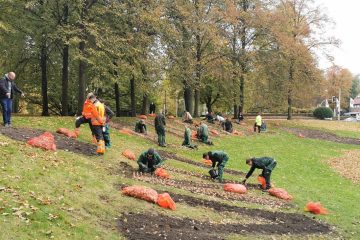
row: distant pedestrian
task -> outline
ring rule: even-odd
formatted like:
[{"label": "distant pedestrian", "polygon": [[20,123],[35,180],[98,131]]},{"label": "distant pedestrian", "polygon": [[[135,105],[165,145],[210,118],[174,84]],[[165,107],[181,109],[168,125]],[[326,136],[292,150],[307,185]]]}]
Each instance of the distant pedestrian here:
[{"label": "distant pedestrian", "polygon": [[262,120],[261,112],[260,111],[256,117],[254,125],[254,131],[255,133],[257,129],[258,133],[260,133],[261,130]]},{"label": "distant pedestrian", "polygon": [[151,102],[149,109],[150,110],[150,114],[154,114],[156,110],[156,105],[153,103],[155,102]]},{"label": "distant pedestrian", "polygon": [[0,79],[0,103],[2,107],[3,121],[4,126],[7,127],[11,127],[11,122],[12,104],[12,100],[15,92],[20,93],[23,98],[25,96],[22,90],[19,89],[16,85],[14,81],[16,77],[15,73],[14,72],[10,72],[6,74]]}]

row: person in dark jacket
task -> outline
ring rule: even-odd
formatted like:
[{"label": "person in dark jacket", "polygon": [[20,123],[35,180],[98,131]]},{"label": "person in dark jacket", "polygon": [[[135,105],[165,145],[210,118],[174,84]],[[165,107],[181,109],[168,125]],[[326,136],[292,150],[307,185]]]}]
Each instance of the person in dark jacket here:
[{"label": "person in dark jacket", "polygon": [[238,123],[239,123],[244,120],[244,117],[242,112],[239,112],[237,119],[238,119]]},{"label": "person in dark jacket", "polygon": [[166,123],[164,115],[161,113],[157,115],[154,120],[155,128],[156,132],[158,136],[158,145],[164,147],[166,147],[165,138],[165,129]]},{"label": "person in dark jacket", "polygon": [[151,148],[148,150],[143,152],[139,157],[137,162],[139,166],[139,171],[145,173],[152,173],[163,164],[163,160],[157,152],[152,148]]},{"label": "person in dark jacket", "polygon": [[152,101],[149,108],[150,112],[150,114],[154,114],[156,109],[156,106]]},{"label": "person in dark jacket", "polygon": [[229,159],[228,155],[225,152],[221,151],[211,151],[207,153],[204,153],[203,155],[203,159],[210,160],[212,161],[212,168],[215,168],[215,164],[217,166],[218,170],[218,178],[219,182],[223,182],[223,175],[224,169],[226,164]]},{"label": "person in dark jacket", "polygon": [[147,127],[145,121],[142,119],[138,121],[135,126],[135,132],[145,134],[147,134]]},{"label": "person in dark jacket", "polygon": [[231,121],[228,117],[223,124],[223,130],[225,130],[227,132],[232,133],[233,131],[233,126]]},{"label": "person in dark jacket", "polygon": [[15,92],[20,93],[23,98],[25,96],[22,90],[19,89],[16,85],[14,81],[16,77],[15,73],[14,72],[10,72],[6,74],[0,79],[0,103],[2,107],[3,121],[4,126],[7,127],[11,127],[11,120],[12,104],[12,100]]},{"label": "person in dark jacket", "polygon": [[213,117],[212,112],[208,112],[205,116],[205,119],[203,120],[207,120],[208,123],[213,123],[214,125],[215,120],[214,115]]},{"label": "person in dark jacket", "polygon": [[275,168],[277,164],[276,160],[270,157],[262,157],[260,158],[251,158],[246,160],[246,164],[250,166],[252,166],[251,167],[245,178],[242,182],[244,184],[246,183],[247,179],[251,176],[255,169],[262,169],[262,172],[260,176],[264,177],[266,181],[266,187],[265,191],[271,188],[270,178],[273,170]]}]

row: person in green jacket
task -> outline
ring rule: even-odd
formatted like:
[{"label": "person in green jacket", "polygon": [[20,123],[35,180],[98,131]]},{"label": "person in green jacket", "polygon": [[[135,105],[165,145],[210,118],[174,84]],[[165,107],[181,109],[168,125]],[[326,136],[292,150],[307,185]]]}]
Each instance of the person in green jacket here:
[{"label": "person in green jacket", "polygon": [[163,164],[163,160],[157,152],[152,148],[151,148],[146,151],[143,152],[139,157],[137,162],[139,166],[139,171],[145,173],[152,173]]},{"label": "person in green jacket", "polygon": [[262,169],[262,172],[260,176],[264,177],[266,181],[266,187],[265,191],[271,188],[270,178],[273,170],[276,166],[277,164],[276,160],[270,157],[266,157],[256,158],[255,157],[246,160],[246,164],[250,166],[252,166],[251,167],[245,178],[242,182],[244,184],[246,183],[247,179],[251,176],[255,169]]},{"label": "person in green jacket", "polygon": [[256,117],[254,127],[254,131],[255,133],[257,129],[258,130],[258,134],[259,132],[260,134],[262,122],[261,112],[260,111]]},{"label": "person in green jacket", "polygon": [[161,113],[157,115],[154,120],[155,128],[156,132],[158,136],[158,145],[162,147],[166,147],[165,138],[165,127],[166,125],[165,116]]},{"label": "person in green jacket", "polygon": [[219,182],[223,182],[223,175],[224,169],[226,164],[229,159],[228,155],[225,152],[221,151],[211,151],[207,153],[205,153],[203,154],[203,158],[207,160],[211,160],[212,162],[212,168],[215,168],[215,164],[217,166],[218,170],[218,178]]},{"label": "person in green jacket", "polygon": [[144,120],[142,119],[136,123],[135,128],[135,132],[145,134],[147,134],[147,127]]},{"label": "person in green jacket", "polygon": [[204,123],[202,122],[200,126],[197,129],[197,138],[202,142],[209,145],[213,145],[213,143],[212,142],[208,140],[208,134],[209,134],[208,130],[208,126]]},{"label": "person in green jacket", "polygon": [[182,146],[184,146],[192,149],[197,148],[197,146],[191,143],[191,132],[192,134],[191,130],[188,125],[185,125],[184,140],[182,144]]}]

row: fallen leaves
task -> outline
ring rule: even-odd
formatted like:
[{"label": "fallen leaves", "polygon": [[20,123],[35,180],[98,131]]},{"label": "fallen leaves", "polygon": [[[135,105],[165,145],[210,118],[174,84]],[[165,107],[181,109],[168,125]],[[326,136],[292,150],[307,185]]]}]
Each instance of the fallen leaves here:
[{"label": "fallen leaves", "polygon": [[352,182],[356,183],[360,183],[360,150],[355,150],[346,152],[345,153],[342,157],[330,159],[326,161],[332,168],[338,172],[344,177],[351,180]]}]

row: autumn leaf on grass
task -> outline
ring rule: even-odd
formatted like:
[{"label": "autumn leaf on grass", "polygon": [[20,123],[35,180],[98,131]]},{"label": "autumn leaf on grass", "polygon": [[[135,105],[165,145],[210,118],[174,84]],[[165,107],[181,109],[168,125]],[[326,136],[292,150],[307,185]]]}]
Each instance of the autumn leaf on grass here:
[{"label": "autumn leaf on grass", "polygon": [[52,221],[58,218],[58,216],[56,215],[54,215],[50,213],[49,214],[47,219],[51,221]]}]

